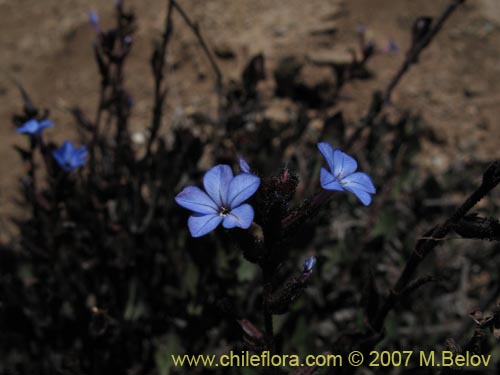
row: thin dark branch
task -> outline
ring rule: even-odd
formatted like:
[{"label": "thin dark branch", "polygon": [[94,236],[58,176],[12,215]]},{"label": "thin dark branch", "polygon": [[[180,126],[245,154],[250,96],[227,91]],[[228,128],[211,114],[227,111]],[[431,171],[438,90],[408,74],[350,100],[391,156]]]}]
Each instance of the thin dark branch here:
[{"label": "thin dark branch", "polygon": [[271,272],[268,268],[264,267],[263,270],[263,306],[264,320],[265,330],[268,340],[273,341],[273,329],[272,314],[268,310],[268,301],[270,301],[272,294]]},{"label": "thin dark branch", "polygon": [[335,191],[331,191],[322,189],[321,191],[316,194],[305,204],[296,211],[291,213],[282,220],[281,225],[283,229],[288,229],[299,224],[312,217],[325,204],[335,195]]},{"label": "thin dark branch", "polygon": [[[273,314],[269,311],[268,304],[272,297],[272,274],[275,272],[267,267],[263,267],[263,313],[266,338],[269,343],[269,350],[271,354],[275,354],[275,343],[273,321]],[[277,374],[277,369],[273,368],[269,374]]]},{"label": "thin dark branch", "polygon": [[453,0],[444,11],[434,25],[425,35],[412,46],[399,70],[393,78],[386,89],[384,95],[384,102],[390,102],[390,98],[393,91],[404,75],[415,62],[417,62],[420,54],[431,42],[443,26],[446,21],[459,6],[463,4],[466,0]]},{"label": "thin dark branch", "polygon": [[89,149],[90,156],[89,165],[91,173],[92,176],[95,169],[96,149],[97,142],[99,134],[100,125],[105,101],[105,94],[107,86],[107,83],[103,81],[100,86],[98,104],[95,117],[91,143]]},{"label": "thin dark branch", "polygon": [[409,283],[407,287],[401,292],[400,299],[408,297],[411,294],[424,285],[429,283],[438,281],[439,279],[435,277],[431,276],[424,276],[426,277],[421,277]]},{"label": "thin dark branch", "polygon": [[173,30],[172,15],[174,0],[169,0],[168,2],[167,15],[165,19],[165,25],[161,42],[158,48],[156,49],[152,59],[153,71],[155,83],[154,94],[153,116],[149,139],[146,148],[144,160],[148,160],[151,154],[151,149],[161,126],[161,121],[166,93],[162,88],[163,79],[164,77],[163,73],[166,57],[167,47]]},{"label": "thin dark branch", "polygon": [[391,94],[412,65],[417,62],[421,52],[427,47],[442,28],[445,22],[458,7],[466,1],[464,0],[452,0],[436,22],[433,27],[428,30],[426,34],[413,44],[407,54],[405,60],[388,85],[384,92],[376,92],[369,110],[365,117],[361,121],[362,124],[356,129],[346,143],[345,149],[350,150],[353,144],[360,136],[366,126],[371,126],[375,120],[387,105],[390,101]]},{"label": "thin dark branch", "polygon": [[182,17],[188,26],[190,27],[197,38],[200,45],[209,60],[211,66],[215,74],[216,78],[216,87],[218,95],[220,96],[222,92],[222,87],[223,77],[222,72],[215,60],[214,56],[208,47],[200,31],[199,25],[195,23],[190,19],[185,11],[181,8],[179,4],[176,0],[172,0],[174,6]]},{"label": "thin dark branch", "polygon": [[389,312],[394,306],[403,291],[407,288],[418,268],[420,264],[425,258],[440,242],[439,240],[445,237],[455,224],[461,220],[467,213],[473,207],[500,182],[500,161],[496,161],[488,168],[484,174],[482,183],[478,189],[470,195],[462,205],[442,224],[434,228],[424,235],[433,239],[422,239],[418,241],[414,250],[403,271],[395,285],[392,289],[384,304],[377,314],[372,322],[372,328],[379,332],[382,328],[386,317]]}]

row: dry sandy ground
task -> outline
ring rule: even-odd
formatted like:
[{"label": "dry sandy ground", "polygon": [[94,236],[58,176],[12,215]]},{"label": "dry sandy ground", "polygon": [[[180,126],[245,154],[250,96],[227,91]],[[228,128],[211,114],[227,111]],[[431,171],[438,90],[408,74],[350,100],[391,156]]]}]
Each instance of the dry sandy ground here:
[{"label": "dry sandy ground", "polygon": [[[111,1],[41,0],[0,0],[0,100],[0,219],[11,211],[15,185],[23,170],[11,145],[23,143],[24,139],[16,134],[10,120],[12,114],[20,109],[19,95],[9,78],[16,77],[28,89],[37,104],[50,109],[57,126],[47,131],[48,137],[59,140],[70,135],[73,124],[68,108],[78,105],[93,115],[98,81],[91,51],[94,32],[88,23],[87,11],[93,10],[99,13],[104,28],[112,22],[113,6]],[[412,69],[394,94],[394,109],[411,108],[422,115],[447,143],[445,149],[428,148],[422,161],[422,167],[443,167],[452,160],[489,160],[500,157],[500,18],[499,2],[495,0],[469,0],[451,19],[435,42],[425,53],[420,64]],[[292,54],[301,56],[320,51],[343,51],[356,44],[356,29],[360,23],[366,24],[370,37],[380,44],[386,44],[389,37],[393,37],[403,50],[408,46],[412,21],[419,15],[438,15],[449,0],[350,0],[346,2],[318,0],[182,0],[181,4],[199,24],[210,46],[215,47],[227,46],[236,53],[236,59],[220,61],[226,80],[236,76],[252,54],[260,52],[265,54],[268,77],[281,57]],[[179,62],[178,67],[168,75],[169,90],[168,109],[208,108],[213,101],[213,74],[193,35],[176,16],[174,38],[169,51],[171,62]],[[167,0],[127,0],[125,5],[134,8],[138,17],[138,29],[128,68],[130,72],[127,85],[134,96],[134,128],[144,129],[149,123],[152,85],[149,63],[153,39],[160,35]],[[404,57],[402,53],[380,55],[369,64],[377,76],[370,82],[355,82],[346,87],[344,107],[350,120],[355,120],[364,112],[373,89],[385,87]],[[314,36],[311,31],[334,25],[338,31],[334,36]]]}]

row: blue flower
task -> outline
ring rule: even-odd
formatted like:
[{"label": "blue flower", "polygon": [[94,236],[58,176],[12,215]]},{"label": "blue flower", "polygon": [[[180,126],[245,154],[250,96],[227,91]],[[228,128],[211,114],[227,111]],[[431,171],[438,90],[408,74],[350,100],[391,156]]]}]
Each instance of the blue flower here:
[{"label": "blue flower", "polygon": [[247,173],[251,173],[251,169],[249,165],[244,158],[239,158],[239,167],[242,172]]},{"label": "blue flower", "polygon": [[53,126],[54,124],[53,122],[49,120],[45,120],[39,121],[35,119],[31,119],[31,120],[25,122],[25,123],[16,129],[17,133],[23,134],[27,134],[36,135],[41,133],[43,129]]},{"label": "blue flower", "polygon": [[372,198],[370,194],[375,194],[376,190],[371,179],[366,173],[360,172],[355,172],[357,168],[357,163],[355,159],[338,149],[334,149],[331,145],[325,142],[318,143],[318,148],[325,158],[330,169],[330,171],[323,167],[321,169],[320,176],[320,180],[322,188],[329,190],[341,191],[346,190],[352,193],[366,206],[370,204]]},{"label": "blue flower", "polygon": [[99,17],[97,13],[92,11],[91,10],[88,14],[89,20],[90,23],[97,33],[98,31],[99,33]]},{"label": "blue flower", "polygon": [[251,205],[242,203],[255,193],[260,184],[260,179],[253,174],[243,173],[233,176],[231,168],[227,165],[217,165],[206,172],[203,179],[203,184],[206,192],[195,186],[185,187],[175,198],[176,202],[181,206],[194,212],[188,219],[188,226],[192,237],[200,237],[213,230],[222,222],[224,228],[229,229],[236,227],[246,229],[250,227],[254,217],[254,211]]},{"label": "blue flower", "polygon": [[53,151],[52,154],[56,160],[60,167],[69,172],[85,164],[85,160],[88,153],[85,146],[77,147],[76,149],[70,141],[65,141],[63,145],[59,148]]},{"label": "blue flower", "polygon": [[313,256],[312,256],[304,261],[303,269],[303,273],[307,273],[312,271],[313,268],[316,263],[316,258]]},{"label": "blue flower", "polygon": [[393,38],[389,38],[388,44],[387,45],[384,49],[384,52],[398,52],[400,49],[398,45]]}]

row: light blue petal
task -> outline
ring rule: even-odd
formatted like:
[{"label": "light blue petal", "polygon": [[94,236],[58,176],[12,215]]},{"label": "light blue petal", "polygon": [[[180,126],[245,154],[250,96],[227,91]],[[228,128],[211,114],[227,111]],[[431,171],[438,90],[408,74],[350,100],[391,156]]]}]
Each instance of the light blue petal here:
[{"label": "light blue petal", "polygon": [[362,190],[350,188],[351,187],[346,187],[346,190],[351,192],[352,193],[366,206],[370,205],[372,198],[370,194]]},{"label": "light blue petal", "polygon": [[69,172],[70,171],[75,168],[71,164],[72,151],[73,147],[69,141],[66,141],[61,147],[53,151],[52,154],[56,160],[60,167]]},{"label": "light blue petal", "polygon": [[242,172],[247,173],[251,173],[251,169],[249,165],[244,158],[239,158],[239,167]]},{"label": "light blue petal", "polygon": [[224,206],[227,201],[227,196],[229,185],[233,177],[232,169],[227,165],[217,165],[206,172],[203,179],[203,182],[205,189],[214,202],[220,207]]},{"label": "light blue petal", "polygon": [[88,154],[85,146],[82,146],[74,150],[75,151],[73,157],[75,165],[76,166],[83,166],[85,163],[87,155]]},{"label": "light blue petal", "polygon": [[61,155],[65,161],[69,161],[74,151],[74,148],[71,142],[69,141],[65,141],[60,149],[61,151]]},{"label": "light blue petal", "polygon": [[85,146],[80,146],[82,147],[77,148],[75,152],[75,154],[78,158],[83,160],[84,159],[86,158],[88,154],[87,150]]},{"label": "light blue petal", "polygon": [[19,133],[22,134],[26,133],[31,134],[35,134],[38,130],[39,127],[38,124],[37,120],[33,119],[26,122],[16,130],[18,134]]},{"label": "light blue petal", "polygon": [[345,177],[350,175],[357,170],[357,163],[355,159],[338,149],[334,149],[333,154],[333,160],[334,168],[331,170],[334,175],[339,181],[344,179]]},{"label": "light blue petal", "polygon": [[56,160],[58,164],[62,167],[63,167],[65,162],[61,154],[61,150],[59,149],[55,149],[57,150],[53,150],[52,153],[53,156]]},{"label": "light blue petal", "polygon": [[200,237],[208,233],[216,228],[220,223],[223,219],[221,216],[212,214],[204,215],[196,214],[189,217],[188,222],[188,227],[193,238]]},{"label": "light blue petal", "polygon": [[88,14],[89,18],[89,21],[93,27],[97,28],[99,24],[99,17],[97,13],[96,12],[90,11]]},{"label": "light blue petal", "polygon": [[70,165],[74,168],[76,168],[84,165],[85,164],[85,160],[84,158],[80,158],[75,155],[71,158]]},{"label": "light blue petal", "polygon": [[253,195],[259,187],[260,183],[260,178],[252,174],[245,173],[241,173],[233,178],[230,184],[229,183],[228,197],[227,201],[229,208],[233,209],[238,206]]},{"label": "light blue petal", "polygon": [[320,151],[324,157],[329,167],[332,172],[334,171],[334,161],[333,154],[334,150],[330,144],[326,142],[319,142],[317,146]]},{"label": "light blue petal", "polygon": [[344,189],[330,172],[328,172],[323,166],[320,171],[320,177],[321,187],[324,189],[328,190],[343,191]]},{"label": "light blue petal", "polygon": [[370,194],[374,194],[376,191],[370,177],[366,174],[361,172],[357,172],[345,178],[342,182],[345,189],[355,194],[358,199],[367,207],[371,202],[372,198]]},{"label": "light blue petal", "polygon": [[224,228],[230,229],[235,227],[239,227],[245,229],[249,228],[253,221],[254,215],[254,211],[252,206],[248,204],[244,204],[238,207],[237,207],[230,212],[224,219],[223,224]]},{"label": "light blue petal", "polygon": [[41,130],[47,127],[50,127],[54,125],[54,122],[49,120],[44,120],[38,123],[39,127],[39,130]]},{"label": "light blue petal", "polygon": [[350,175],[345,178],[341,181],[342,185],[347,189],[347,187],[365,191],[372,194],[376,193],[376,190],[370,177],[365,173],[361,172],[357,172]]},{"label": "light blue petal", "polygon": [[303,272],[310,272],[313,268],[316,263],[316,257],[312,256],[311,257],[305,260],[304,263],[303,268]]},{"label": "light blue petal", "polygon": [[188,186],[183,189],[175,198],[176,202],[181,206],[194,212],[202,214],[217,214],[218,208],[214,201],[203,191],[199,188],[195,186]]}]

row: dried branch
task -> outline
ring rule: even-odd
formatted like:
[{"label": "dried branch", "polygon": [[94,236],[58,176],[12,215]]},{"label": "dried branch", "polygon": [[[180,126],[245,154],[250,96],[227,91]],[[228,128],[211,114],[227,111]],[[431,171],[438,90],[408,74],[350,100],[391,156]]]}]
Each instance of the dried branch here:
[{"label": "dried branch", "polygon": [[182,17],[186,23],[193,32],[198,40],[201,47],[209,60],[211,66],[215,74],[216,78],[216,88],[219,98],[222,93],[222,87],[223,77],[222,72],[215,60],[212,53],[208,47],[200,31],[199,25],[191,20],[183,9],[176,0],[172,0],[173,5]]},{"label": "dried branch", "polygon": [[[373,97],[371,105],[365,117],[361,120],[362,124],[353,133],[346,143],[346,148],[348,151],[359,137],[366,126],[371,126],[377,117],[387,105],[390,101],[391,94],[412,65],[417,62],[421,52],[428,46],[442,28],[446,21],[457,8],[465,2],[465,0],[453,0],[447,7],[433,26],[428,23],[424,32],[416,35],[414,27],[414,35],[412,44],[403,63],[387,87],[384,92],[377,91]],[[415,23],[416,25],[424,18],[420,17]]]},{"label": "dried branch", "polygon": [[500,183],[500,161],[496,161],[486,170],[483,176],[483,180],[479,188],[467,198],[465,202],[442,224],[435,227],[425,234],[425,237],[431,237],[431,239],[420,239],[417,243],[415,249],[407,263],[400,277],[391,291],[384,304],[370,324],[377,332],[382,329],[386,316],[399,299],[402,293],[410,283],[420,264],[425,258],[440,242],[448,233],[467,213],[472,207],[476,204],[487,194]]},{"label": "dried branch", "polygon": [[463,4],[466,0],[453,0],[447,7],[436,22],[433,27],[431,26],[422,36],[417,39],[415,39],[402,65],[387,87],[384,94],[384,103],[390,102],[391,94],[402,78],[412,65],[417,62],[421,52],[428,46],[443,26],[446,21],[459,6]]},{"label": "dried branch", "polygon": [[173,0],[169,0],[168,3],[167,14],[165,20],[165,24],[161,42],[155,49],[151,61],[155,83],[154,94],[153,115],[151,128],[144,158],[146,162],[151,155],[151,149],[160,128],[166,94],[166,90],[162,90],[162,85],[164,76],[163,72],[164,68],[168,44],[173,30],[172,13],[174,3]]}]

